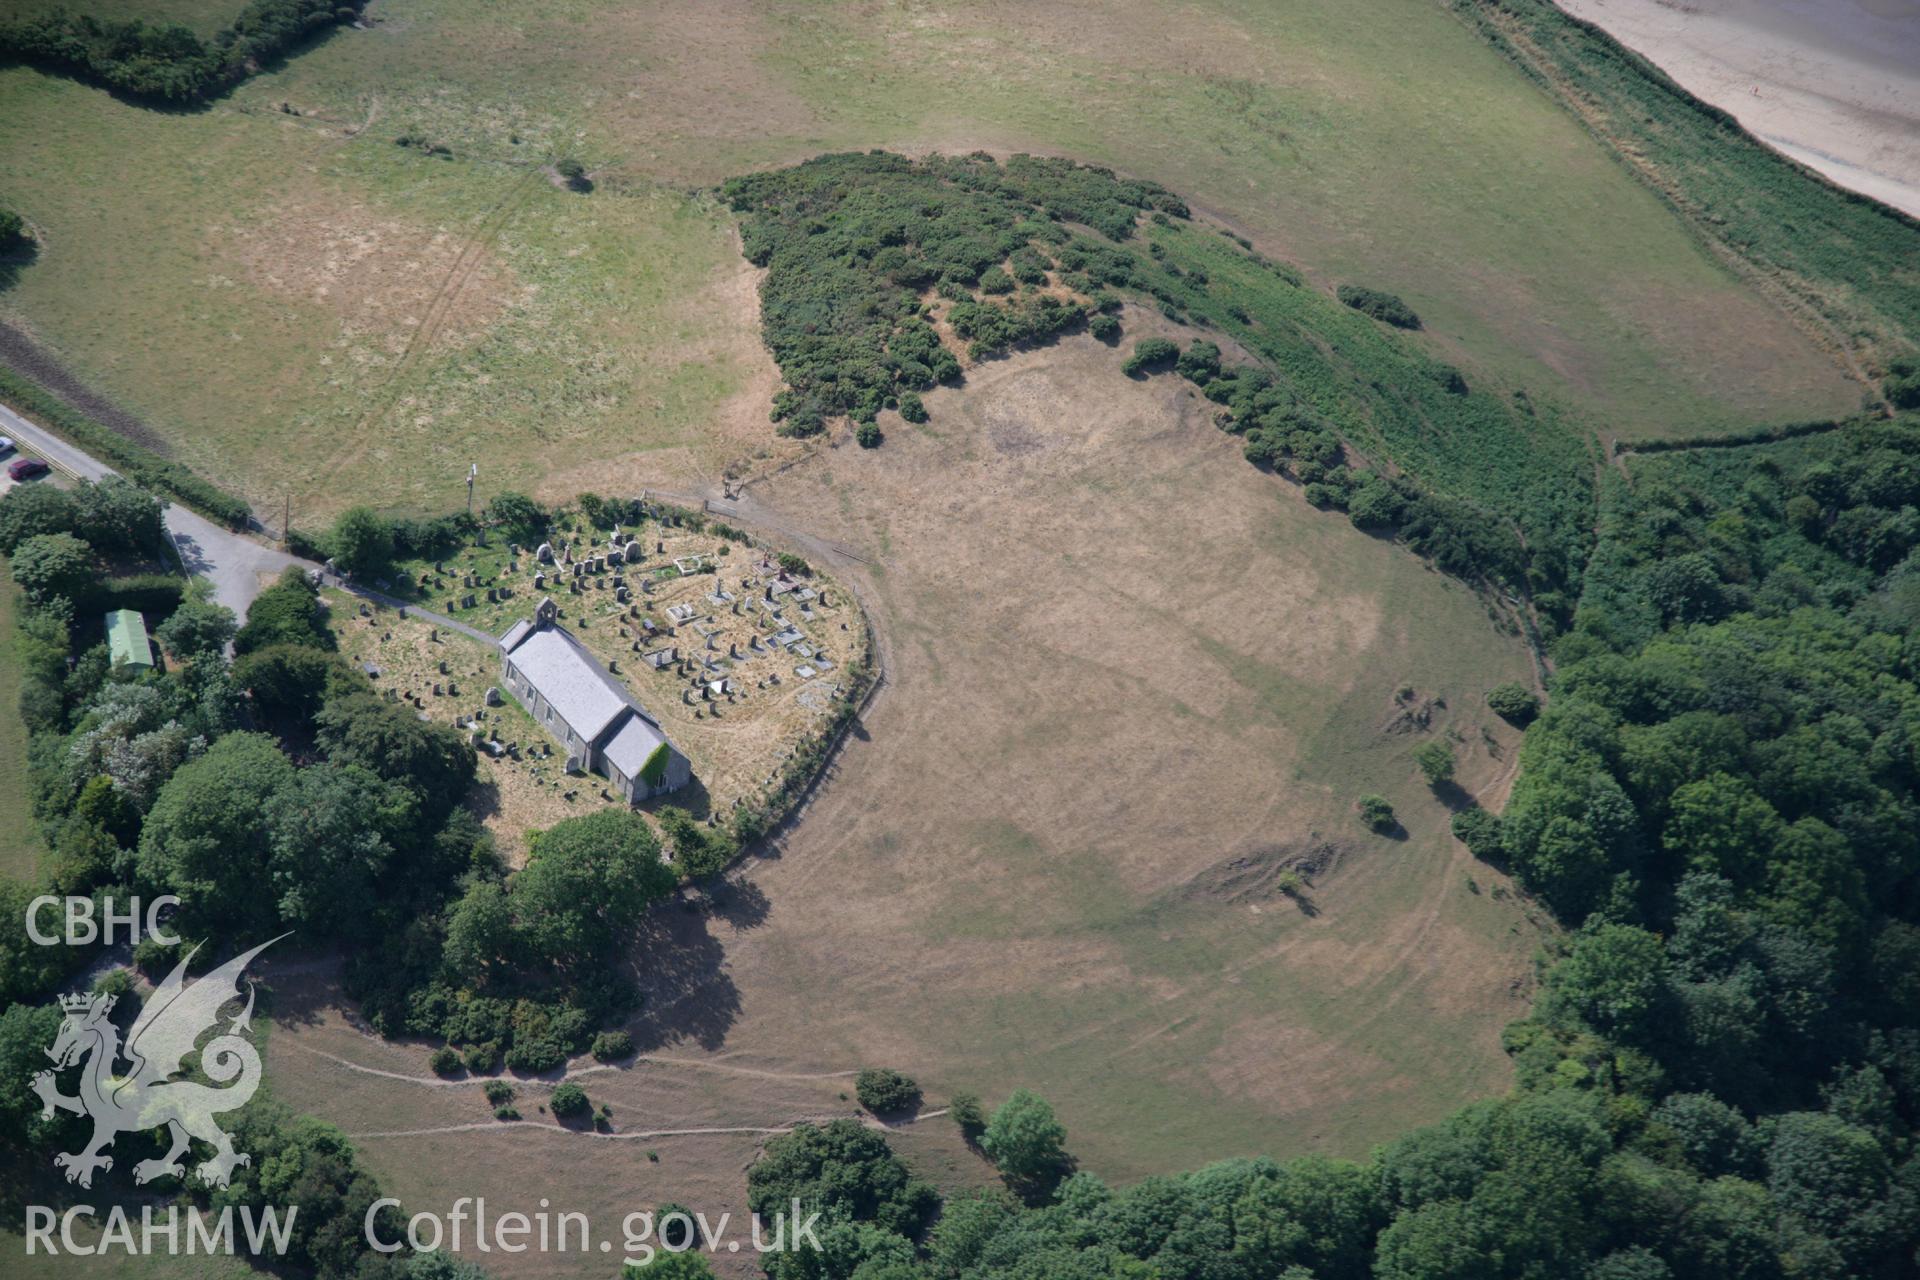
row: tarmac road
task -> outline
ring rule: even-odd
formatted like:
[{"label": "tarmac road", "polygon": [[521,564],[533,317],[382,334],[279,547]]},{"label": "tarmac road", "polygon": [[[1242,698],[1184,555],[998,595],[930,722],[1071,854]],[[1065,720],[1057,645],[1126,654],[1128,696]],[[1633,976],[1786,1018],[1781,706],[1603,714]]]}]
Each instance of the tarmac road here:
[{"label": "tarmac road", "polygon": [[[317,570],[320,566],[278,550],[247,535],[232,531],[178,504],[169,502],[164,511],[164,524],[189,573],[208,578],[214,585],[214,598],[241,619],[262,588],[290,564]],[[112,469],[70,443],[21,417],[6,405],[0,403],[0,434],[12,437],[23,453],[44,458],[55,468],[77,478],[98,481],[114,473]]]}]

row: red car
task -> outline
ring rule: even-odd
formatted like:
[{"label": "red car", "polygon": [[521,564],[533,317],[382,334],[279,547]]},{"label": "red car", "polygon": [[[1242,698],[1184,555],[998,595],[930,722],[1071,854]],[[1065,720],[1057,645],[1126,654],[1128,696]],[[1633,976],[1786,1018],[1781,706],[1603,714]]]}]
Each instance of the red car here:
[{"label": "red car", "polygon": [[46,473],[50,468],[44,460],[22,456],[8,465],[8,474],[14,481],[22,481]]}]

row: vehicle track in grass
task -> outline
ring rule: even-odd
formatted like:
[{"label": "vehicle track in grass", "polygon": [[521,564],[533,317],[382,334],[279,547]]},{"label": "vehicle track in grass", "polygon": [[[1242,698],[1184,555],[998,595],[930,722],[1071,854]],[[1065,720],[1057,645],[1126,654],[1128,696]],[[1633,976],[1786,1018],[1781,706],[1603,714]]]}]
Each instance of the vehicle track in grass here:
[{"label": "vehicle track in grass", "polygon": [[[564,1083],[593,1075],[619,1074],[641,1064],[715,1072],[770,1081],[813,1081],[845,1079],[858,1075],[854,1068],[817,1072],[789,1072],[653,1054],[638,1054],[617,1065],[601,1063],[569,1068],[559,1076],[546,1078],[494,1077],[435,1078],[374,1067],[282,1037],[279,1043],[354,1073],[428,1089],[468,1089],[488,1079],[508,1079],[515,1088],[551,1090]],[[854,1118],[867,1128],[884,1132],[945,1116],[951,1108],[935,1107],[890,1120],[863,1113],[810,1116],[775,1125],[719,1125],[660,1128],[636,1131],[605,1132],[540,1121],[485,1121],[450,1125],[359,1131],[347,1135],[355,1139],[398,1138],[499,1130],[508,1126],[547,1130],[596,1138],[625,1140],[685,1136],[757,1135],[776,1136],[792,1132],[798,1124],[819,1124],[842,1118]]]},{"label": "vehicle track in grass", "polygon": [[[811,1081],[849,1078],[859,1074],[855,1068],[817,1072],[784,1072],[745,1067],[721,1061],[707,1061],[650,1054],[637,1054],[623,1060],[630,1064],[644,1063],[719,1072],[767,1080]],[[453,1079],[420,1076],[360,1064],[342,1056],[291,1041],[292,1046],[304,1053],[332,1062],[351,1071],[429,1088],[464,1088],[485,1077],[468,1077]],[[598,1063],[568,1069],[559,1077],[551,1079],[515,1079],[534,1087],[552,1087],[576,1077],[623,1070],[620,1063]]]},{"label": "vehicle track in grass", "polygon": [[346,446],[323,466],[322,483],[330,484],[364,458],[376,431],[400,400],[451,311],[461,291],[478,270],[487,248],[538,189],[543,171],[535,167],[522,174],[468,236],[447,276],[430,300],[420,323],[416,326],[390,376],[372,398],[371,403],[346,434]]},{"label": "vehicle track in grass", "polygon": [[550,1122],[520,1120],[483,1122],[415,1129],[360,1132],[347,1134],[349,1138],[359,1140],[420,1137],[480,1131],[494,1132],[523,1130],[556,1132],[573,1136],[615,1141],[687,1136],[724,1136],[741,1135],[780,1136],[792,1133],[799,1126],[808,1124],[821,1125],[837,1119],[855,1118],[867,1129],[884,1132],[910,1127],[919,1122],[949,1115],[949,1108],[938,1108],[893,1121],[883,1121],[870,1116],[818,1116],[801,1118],[783,1126],[715,1126],[616,1132],[604,1132],[588,1128],[573,1128]]}]

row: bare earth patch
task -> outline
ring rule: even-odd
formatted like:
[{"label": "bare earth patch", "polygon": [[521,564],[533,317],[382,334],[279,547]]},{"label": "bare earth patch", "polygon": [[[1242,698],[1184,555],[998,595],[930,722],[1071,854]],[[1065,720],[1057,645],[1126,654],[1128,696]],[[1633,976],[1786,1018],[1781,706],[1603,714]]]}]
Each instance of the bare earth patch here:
[{"label": "bare earth patch", "polygon": [[249,284],[267,293],[314,306],[339,318],[342,337],[372,339],[389,355],[398,355],[438,307],[430,342],[458,347],[495,321],[523,292],[509,269],[484,246],[471,246],[462,229],[421,225],[386,216],[364,203],[287,200],[265,205],[209,233],[209,254],[221,266],[239,266]]}]

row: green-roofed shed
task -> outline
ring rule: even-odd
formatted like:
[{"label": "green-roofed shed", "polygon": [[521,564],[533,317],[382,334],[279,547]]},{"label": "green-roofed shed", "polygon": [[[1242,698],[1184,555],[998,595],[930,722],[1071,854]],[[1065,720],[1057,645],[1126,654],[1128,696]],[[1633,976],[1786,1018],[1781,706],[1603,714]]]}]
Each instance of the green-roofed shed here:
[{"label": "green-roofed shed", "polygon": [[115,667],[125,666],[151,668],[154,664],[150,643],[142,615],[135,610],[121,609],[106,614],[106,630],[109,643],[111,665]]}]

